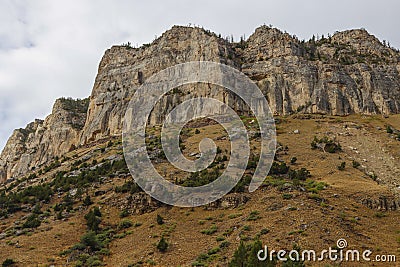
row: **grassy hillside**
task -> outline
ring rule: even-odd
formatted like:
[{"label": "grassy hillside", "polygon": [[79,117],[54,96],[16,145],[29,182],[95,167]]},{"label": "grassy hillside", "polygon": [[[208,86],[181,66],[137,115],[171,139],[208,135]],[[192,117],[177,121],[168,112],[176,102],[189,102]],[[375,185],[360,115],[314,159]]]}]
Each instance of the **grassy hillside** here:
[{"label": "grassy hillside", "polygon": [[[244,179],[223,201],[198,208],[182,208],[167,206],[151,199],[134,183],[124,162],[121,141],[117,139],[109,139],[75,150],[20,179],[4,185],[0,193],[0,262],[15,260],[15,266],[49,266],[53,265],[94,266],[228,266],[241,242],[251,248],[257,240],[274,250],[295,248],[321,250],[336,246],[337,239],[346,238],[349,249],[371,249],[374,254],[395,255],[400,261],[400,211],[390,207],[392,202],[399,199],[400,171],[400,115],[384,118],[377,116],[365,116],[332,117],[320,115],[295,115],[277,118],[278,147],[276,160],[262,187],[253,193],[248,193],[247,185],[256,165],[249,162]],[[229,142],[223,129],[218,125],[198,121],[189,124],[182,134],[182,151],[190,158],[195,158],[200,140],[206,136],[214,140],[219,148],[217,157],[209,171],[193,175],[188,175],[176,169],[163,159],[159,141],[159,127],[149,128],[147,142],[149,153],[159,172],[172,181],[187,186],[194,186],[211,181],[214,173],[222,171],[229,159]],[[259,136],[251,134],[252,161],[256,161]],[[242,118],[251,133],[257,131],[252,118]],[[305,262],[306,266],[335,266],[330,262],[320,263]],[[329,150],[329,144],[335,144],[337,149]],[[356,266],[344,262],[341,266]],[[392,262],[381,266],[395,266]]]}]

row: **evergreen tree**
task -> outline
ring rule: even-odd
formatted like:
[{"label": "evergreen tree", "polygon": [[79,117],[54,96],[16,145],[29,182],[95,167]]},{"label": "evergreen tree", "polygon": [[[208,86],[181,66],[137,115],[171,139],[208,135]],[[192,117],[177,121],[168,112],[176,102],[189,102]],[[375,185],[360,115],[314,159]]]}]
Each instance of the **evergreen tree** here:
[{"label": "evergreen tree", "polygon": [[236,250],[230,263],[229,262],[229,267],[243,267],[247,266],[246,262],[247,256],[247,250],[244,243],[241,241],[239,246],[237,250]]},{"label": "evergreen tree", "polygon": [[255,267],[272,267],[276,266],[276,264],[275,260],[272,261],[271,262],[267,254],[267,259],[264,261],[260,261],[258,258],[258,253],[259,251],[264,249],[260,240],[256,240],[251,246],[251,248],[248,254],[248,258],[247,263],[248,261],[248,266]]},{"label": "evergreen tree", "polygon": [[98,217],[102,217],[101,211],[100,211],[99,207],[95,206],[97,207],[94,207],[93,211],[94,215]]},{"label": "evergreen tree", "polygon": [[84,206],[90,206],[92,203],[93,205],[93,203],[89,195],[87,195],[84,200],[83,203]]},{"label": "evergreen tree", "polygon": [[92,209],[88,214],[85,215],[86,223],[89,230],[93,231],[98,232],[100,228],[99,229],[99,225],[101,221],[101,220],[98,216],[97,217],[95,213]]}]

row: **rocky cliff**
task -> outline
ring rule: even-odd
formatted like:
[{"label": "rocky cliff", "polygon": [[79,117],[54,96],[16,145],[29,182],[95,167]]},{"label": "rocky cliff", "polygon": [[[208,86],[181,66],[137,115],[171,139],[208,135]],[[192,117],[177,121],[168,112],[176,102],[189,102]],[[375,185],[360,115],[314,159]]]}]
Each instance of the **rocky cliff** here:
[{"label": "rocky cliff", "polygon": [[317,40],[313,39],[307,42],[301,41],[279,31],[264,26],[257,29],[246,43],[246,47],[243,52],[243,60],[242,71],[254,80],[267,97],[272,109],[279,114],[287,114],[295,112],[324,113],[334,115],[345,115],[354,113],[375,114],[383,113],[387,114],[400,112],[400,54],[392,49],[381,44],[379,40],[364,30],[354,30],[338,33],[330,37]]},{"label": "rocky cliff", "polygon": [[46,164],[52,160],[75,148],[85,122],[88,103],[88,99],[82,100],[62,99],[58,99],[53,106],[52,113],[44,120],[37,120],[27,125],[26,129],[17,129],[13,132],[0,156],[0,178],[3,180],[13,177],[18,177],[23,175],[39,166]]},{"label": "rocky cliff", "polygon": [[[26,129],[15,130],[9,140],[0,157],[0,181],[26,174],[30,170],[78,146],[107,137],[121,134],[124,113],[127,105],[137,88],[151,75],[161,70],[179,63],[191,61],[213,61],[229,65],[241,70],[256,82],[265,95],[273,111],[277,114],[288,114],[298,112],[344,115],[355,113],[372,114],[389,113],[400,113],[400,53],[384,44],[364,30],[352,30],[317,39],[313,38],[306,42],[277,29],[264,26],[259,27],[249,38],[238,43],[233,43],[221,38],[215,34],[200,28],[175,26],[153,42],[138,48],[127,46],[115,46],[107,50],[101,61],[90,99],[78,101],[62,99],[55,103],[52,114],[43,121],[38,120],[28,125]],[[199,84],[179,89],[164,97],[155,108],[150,119],[150,123],[158,123],[177,103],[195,96],[209,96],[226,102],[238,111],[245,109],[240,100],[220,88]]]}]

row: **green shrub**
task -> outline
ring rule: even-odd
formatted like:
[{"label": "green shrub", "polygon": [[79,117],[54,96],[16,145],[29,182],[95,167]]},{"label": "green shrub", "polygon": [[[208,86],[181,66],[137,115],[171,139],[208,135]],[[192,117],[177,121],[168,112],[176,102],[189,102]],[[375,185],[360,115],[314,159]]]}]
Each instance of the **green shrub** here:
[{"label": "green shrub", "polygon": [[187,179],[182,181],[180,184],[181,186],[190,187],[196,187],[208,184],[219,178],[220,174],[220,172],[218,168],[214,168],[210,170],[206,169],[199,172],[195,172],[190,174],[190,175]]},{"label": "green shrub", "polygon": [[338,167],[337,165],[338,170],[343,171],[345,169],[346,163],[347,162],[342,162]]},{"label": "green shrub", "polygon": [[293,198],[293,195],[291,194],[286,193],[282,195],[283,199],[289,200],[289,199]]},{"label": "green shrub", "polygon": [[219,251],[220,253],[220,248],[218,247],[216,247],[211,249],[206,253],[209,255],[214,255],[218,253]]},{"label": "green shrub", "polygon": [[133,226],[133,222],[130,220],[127,219],[123,220],[119,223],[118,228],[121,229],[125,229],[129,228]]},{"label": "green shrub", "polygon": [[218,229],[216,225],[212,225],[209,229],[205,229],[201,231],[202,234],[211,235],[215,233],[215,231],[216,233]]},{"label": "green shrub", "polygon": [[141,192],[143,190],[133,181],[130,180],[126,182],[121,186],[116,186],[115,188],[115,192],[118,193],[128,193],[133,194]]},{"label": "green shrub", "polygon": [[261,235],[264,235],[270,232],[270,230],[266,228],[263,228],[260,232]]},{"label": "green shrub", "polygon": [[2,267],[4,267],[13,266],[16,262],[12,259],[8,258],[4,260],[2,264]]},{"label": "green shrub", "polygon": [[40,226],[41,224],[40,220],[38,218],[37,214],[31,214],[26,220],[24,223],[22,227],[25,228],[36,228]]},{"label": "green shrub", "polygon": [[303,181],[307,179],[307,178],[311,176],[311,175],[310,171],[305,168],[301,168],[300,170],[289,170],[288,177],[289,175],[289,179],[294,180],[298,180]]},{"label": "green shrub", "polygon": [[352,164],[353,168],[358,168],[361,164],[358,162],[354,160],[353,159]]},{"label": "green shrub", "polygon": [[139,227],[143,224],[140,222],[135,222],[133,226],[135,227]]},{"label": "green shrub", "polygon": [[103,249],[103,245],[102,243],[98,238],[95,232],[94,231],[90,231],[86,233],[81,237],[81,244],[82,244],[87,247],[89,247],[91,251],[97,251],[101,250],[102,247]]},{"label": "green shrub", "polygon": [[102,216],[99,206],[98,208],[97,206],[93,208],[93,212],[95,216],[99,217],[103,217]]},{"label": "green shrub", "polygon": [[93,203],[89,195],[87,195],[84,200],[83,203],[84,206],[90,206],[92,203],[93,205]]},{"label": "green shrub", "polygon": [[242,213],[236,213],[228,215],[228,217],[229,219],[233,219],[239,217],[243,215]]},{"label": "green shrub", "polygon": [[236,193],[240,193],[245,191],[245,187],[249,185],[251,181],[252,177],[248,175],[245,175],[244,177],[239,180],[239,181],[231,191],[231,193],[235,192]]},{"label": "green shrub", "polygon": [[337,142],[331,139],[330,139],[326,136],[325,136],[321,138],[320,139],[315,136],[313,141],[311,143],[312,150],[313,149],[323,148],[326,152],[333,153],[340,151],[341,151],[341,145]]},{"label": "green shrub", "polygon": [[285,162],[278,163],[274,161],[271,167],[270,171],[270,175],[274,175],[287,174],[289,170],[289,168],[286,164]]},{"label": "green shrub", "polygon": [[32,212],[32,213],[37,214],[42,214],[43,212],[42,213],[40,204],[36,204],[33,209]]},{"label": "green shrub", "polygon": [[259,211],[252,211],[247,218],[247,221],[255,221],[261,218],[259,215]]},{"label": "green shrub", "polygon": [[243,228],[244,231],[250,231],[251,229],[252,228],[248,225],[244,225]]},{"label": "green shrub", "polygon": [[382,212],[377,212],[377,214],[376,212],[374,216],[377,218],[383,218],[387,216],[387,214]]},{"label": "green shrub", "polygon": [[230,243],[229,241],[222,241],[219,246],[221,249],[229,247]]},{"label": "green shrub", "polygon": [[216,239],[217,242],[220,242],[225,240],[225,237],[221,236],[218,236]]},{"label": "green shrub", "polygon": [[162,237],[157,245],[157,249],[161,252],[166,252],[168,248],[169,244],[167,242],[164,237]]},{"label": "green shrub", "polygon": [[85,262],[84,266],[90,266],[88,267],[97,266],[102,266],[103,264],[101,260],[100,260],[98,256],[92,256],[88,258],[87,258]]},{"label": "green shrub", "polygon": [[119,216],[120,218],[124,218],[128,216],[129,216],[129,211],[126,209],[124,209],[124,210],[120,212]]},{"label": "green shrub", "polygon": [[325,188],[329,185],[323,182],[319,182],[309,179],[308,179],[304,185],[308,192],[309,192],[317,194],[322,190],[327,189]]},{"label": "green shrub", "polygon": [[158,214],[157,217],[156,221],[157,219],[157,224],[160,225],[164,224],[164,221],[162,216]]}]

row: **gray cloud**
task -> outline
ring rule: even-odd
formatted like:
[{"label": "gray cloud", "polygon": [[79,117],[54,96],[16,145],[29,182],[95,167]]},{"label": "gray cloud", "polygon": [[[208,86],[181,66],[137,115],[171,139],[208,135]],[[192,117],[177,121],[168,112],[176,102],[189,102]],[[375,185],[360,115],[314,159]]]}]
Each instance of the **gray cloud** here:
[{"label": "gray cloud", "polygon": [[50,113],[53,102],[57,97],[66,96],[83,98],[89,96],[99,61],[104,51],[112,45],[129,41],[134,45],[148,43],[175,24],[188,25],[189,23],[199,25],[226,36],[232,35],[237,39],[243,35],[249,36],[258,25],[271,24],[307,40],[314,34],[325,34],[340,30],[363,27],[381,39],[389,40],[391,45],[400,48],[399,21],[396,14],[400,8],[400,2],[392,0],[378,2],[370,0],[338,1],[294,0],[264,1],[211,0],[199,1],[176,0],[156,1],[53,1],[49,0],[37,1],[6,1],[0,1],[0,149],[14,128],[23,127],[35,118],[43,118]]}]

